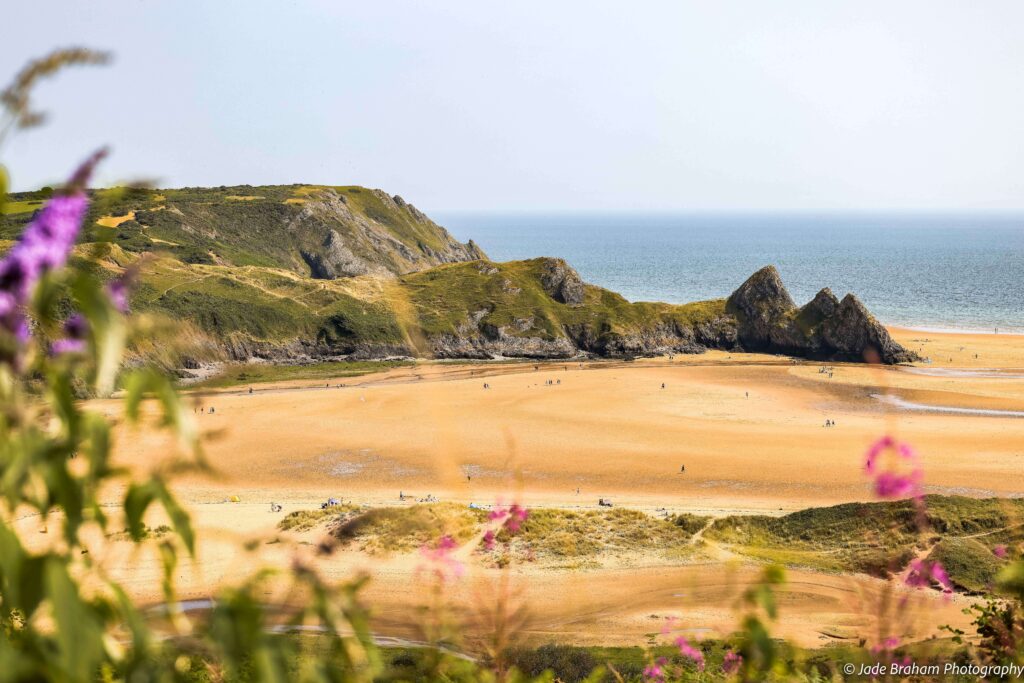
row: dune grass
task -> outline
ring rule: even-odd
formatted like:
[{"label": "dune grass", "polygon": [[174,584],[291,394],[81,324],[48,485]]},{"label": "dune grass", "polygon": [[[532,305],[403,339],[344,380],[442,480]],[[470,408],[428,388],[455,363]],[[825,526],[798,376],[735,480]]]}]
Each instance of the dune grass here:
[{"label": "dune grass", "polygon": [[357,545],[363,552],[406,552],[434,542],[444,536],[450,536],[461,544],[475,535],[486,516],[486,512],[451,503],[419,504],[402,508],[374,508],[345,521],[334,528],[333,535],[344,543]]},{"label": "dune grass", "polygon": [[[1012,499],[976,499],[957,496],[925,496],[923,516],[912,501],[856,503],[804,510],[780,517],[754,516],[730,516],[718,520],[704,533],[707,538],[726,543],[735,551],[753,558],[832,571],[839,570],[857,571],[884,577],[902,569],[915,555],[938,542],[955,563],[948,569],[955,582],[963,581],[962,585],[978,587],[986,576],[992,547],[1003,537],[1000,532],[1014,528],[1024,519],[1024,501]],[[976,538],[967,544],[970,535]]]},{"label": "dune grass", "polygon": [[951,538],[940,541],[932,550],[929,559],[941,562],[955,585],[964,591],[981,594],[991,591],[997,574],[1006,563],[995,556],[990,548],[974,538]]},{"label": "dune grass", "polygon": [[237,363],[226,366],[222,372],[215,376],[190,386],[197,389],[224,388],[256,384],[300,380],[328,380],[361,376],[399,367],[407,367],[415,364],[411,361],[339,361],[333,362],[314,363],[306,365],[285,365],[246,363]]},{"label": "dune grass", "polygon": [[514,539],[514,545],[521,550],[529,550],[536,558],[574,558],[595,556],[599,554],[622,554],[636,552],[658,552],[671,550],[687,545],[692,535],[684,527],[669,520],[655,518],[640,511],[621,508],[606,510],[570,510],[541,508],[531,511],[520,533]]},{"label": "dune grass", "polygon": [[286,515],[278,524],[278,528],[282,531],[302,532],[310,530],[328,521],[346,518],[361,510],[358,506],[345,504],[323,508],[318,508],[294,511]]}]

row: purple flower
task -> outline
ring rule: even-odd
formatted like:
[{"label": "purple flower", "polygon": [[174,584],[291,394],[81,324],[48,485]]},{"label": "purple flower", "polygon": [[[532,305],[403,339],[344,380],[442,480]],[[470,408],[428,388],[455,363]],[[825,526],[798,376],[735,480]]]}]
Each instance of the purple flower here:
[{"label": "purple flower", "polygon": [[1007,546],[1001,544],[994,547],[992,553],[997,557],[1002,558],[1006,558],[1008,554]]},{"label": "purple flower", "polygon": [[729,676],[738,672],[743,662],[743,657],[734,651],[728,651],[723,659],[722,666],[723,672]]},{"label": "purple flower", "polygon": [[75,313],[66,320],[63,326],[65,337],[57,340],[50,345],[50,352],[53,356],[67,353],[82,353],[86,347],[86,340],[89,329],[88,321],[79,313]]},{"label": "purple flower", "polygon": [[84,340],[63,338],[55,341],[50,345],[50,351],[51,355],[74,354],[85,352],[86,344]]},{"label": "purple flower", "polygon": [[79,232],[88,204],[88,199],[83,190],[93,168],[106,153],[101,151],[95,154],[76,171],[65,193],[52,198],[22,232],[17,243],[0,263],[0,326],[21,341],[27,340],[28,328],[24,310],[40,277],[47,272],[61,267],[65,264]]},{"label": "purple flower", "polygon": [[119,277],[109,282],[106,287],[107,294],[114,306],[123,314],[129,314],[129,296],[134,285],[137,273],[134,269],[128,269]]}]

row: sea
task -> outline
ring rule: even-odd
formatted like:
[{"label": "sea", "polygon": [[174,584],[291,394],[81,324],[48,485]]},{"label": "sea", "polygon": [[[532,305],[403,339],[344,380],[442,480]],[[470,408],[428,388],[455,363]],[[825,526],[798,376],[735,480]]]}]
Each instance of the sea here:
[{"label": "sea", "polygon": [[618,292],[630,300],[680,303],[725,297],[761,266],[774,263],[797,304],[809,301],[820,288],[829,287],[841,299],[848,291],[856,294],[883,324],[937,331],[949,330],[1024,334],[1024,214],[854,214],[512,213],[452,212],[432,214],[460,240],[474,239],[496,262],[552,255],[566,259],[587,282]]}]

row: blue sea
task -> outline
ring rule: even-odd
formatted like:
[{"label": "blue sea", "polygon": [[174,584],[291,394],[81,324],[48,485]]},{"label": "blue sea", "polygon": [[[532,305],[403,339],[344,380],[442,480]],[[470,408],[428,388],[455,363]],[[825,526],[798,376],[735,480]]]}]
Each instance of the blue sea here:
[{"label": "blue sea", "polygon": [[619,292],[629,300],[680,303],[727,296],[760,266],[775,264],[797,304],[807,302],[821,287],[829,286],[838,297],[853,291],[884,324],[931,329],[1024,333],[1024,214],[964,215],[960,214],[898,215],[856,214],[618,214],[436,212],[433,217],[462,241],[472,238],[496,261],[552,256],[564,257],[586,281]]}]

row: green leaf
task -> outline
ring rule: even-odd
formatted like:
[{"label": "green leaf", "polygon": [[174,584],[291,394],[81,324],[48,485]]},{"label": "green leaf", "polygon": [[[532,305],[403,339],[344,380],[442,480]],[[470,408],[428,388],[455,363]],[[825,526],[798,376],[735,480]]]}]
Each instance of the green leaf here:
[{"label": "green leaf", "polygon": [[145,532],[144,517],[147,510],[157,496],[153,482],[148,482],[141,484],[133,482],[129,486],[125,497],[124,510],[130,536],[134,541],[139,542],[144,538]]},{"label": "green leaf", "polygon": [[58,646],[56,661],[64,676],[54,677],[80,681],[91,680],[103,656],[102,632],[103,628],[94,610],[82,600],[78,587],[69,575],[63,559],[51,555],[46,561],[44,571],[46,593],[50,597],[56,629],[56,642]]},{"label": "green leaf", "polygon": [[190,518],[188,514],[180,505],[171,493],[162,480],[154,480],[157,495],[171,520],[174,529],[191,555],[195,555],[195,537]]}]

